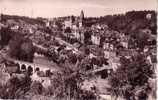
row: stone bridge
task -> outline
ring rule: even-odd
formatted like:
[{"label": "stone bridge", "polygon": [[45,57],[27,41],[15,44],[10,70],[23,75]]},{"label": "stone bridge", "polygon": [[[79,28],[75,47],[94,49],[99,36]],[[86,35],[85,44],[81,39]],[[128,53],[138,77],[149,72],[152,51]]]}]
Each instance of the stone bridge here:
[{"label": "stone bridge", "polygon": [[25,70],[32,69],[32,72],[35,73],[36,71],[40,71],[47,72],[45,71],[50,70],[50,72],[58,71],[55,69],[54,70],[52,65],[52,68],[50,68],[46,66],[38,64],[26,62],[17,60],[14,60],[13,62],[18,65],[21,71]]}]

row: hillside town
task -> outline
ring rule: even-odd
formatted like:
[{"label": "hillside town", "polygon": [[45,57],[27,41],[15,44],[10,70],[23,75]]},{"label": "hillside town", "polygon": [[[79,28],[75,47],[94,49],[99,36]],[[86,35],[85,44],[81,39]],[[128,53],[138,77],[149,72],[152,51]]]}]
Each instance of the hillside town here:
[{"label": "hillside town", "polygon": [[131,11],[124,14],[113,15],[109,15],[98,17],[86,17],[86,13],[82,10],[79,16],[74,15],[70,16],[53,18],[49,19],[40,17],[36,18],[30,18],[30,17],[1,14],[0,31],[0,89],[0,99],[15,99],[38,100],[156,100],[156,65],[157,61],[156,56],[156,51],[157,41],[156,37],[157,33],[156,16],[156,11]]}]

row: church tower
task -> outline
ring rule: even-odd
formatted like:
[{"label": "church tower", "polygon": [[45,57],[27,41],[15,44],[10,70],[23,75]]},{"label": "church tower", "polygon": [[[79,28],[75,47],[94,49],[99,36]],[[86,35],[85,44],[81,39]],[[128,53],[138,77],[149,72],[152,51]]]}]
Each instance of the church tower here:
[{"label": "church tower", "polygon": [[80,16],[80,20],[84,20],[84,13],[82,9]]},{"label": "church tower", "polygon": [[83,27],[84,17],[84,13],[82,9],[79,20],[79,27]]}]

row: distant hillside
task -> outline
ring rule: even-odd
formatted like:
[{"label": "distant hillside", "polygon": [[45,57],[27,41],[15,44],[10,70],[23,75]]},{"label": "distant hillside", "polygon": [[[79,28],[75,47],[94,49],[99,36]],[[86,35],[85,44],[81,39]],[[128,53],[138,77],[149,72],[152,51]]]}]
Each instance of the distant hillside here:
[{"label": "distant hillside", "polygon": [[12,19],[17,22],[19,22],[19,20],[25,21],[27,24],[33,24],[31,25],[35,24],[38,24],[43,25],[44,24],[43,20],[45,19],[43,18],[32,18],[24,16],[10,15],[2,15],[2,21],[6,22],[4,21],[11,19]]},{"label": "distant hillside", "polygon": [[[87,20],[92,21],[97,23],[106,24],[113,30],[120,31],[122,31],[126,33],[131,33],[131,31],[134,31],[138,29],[139,28],[148,28],[152,30],[152,34],[156,34],[157,27],[156,22],[157,22],[156,15],[157,15],[155,11],[132,11],[128,12],[124,14],[109,15],[103,16],[96,18],[87,18]],[[151,14],[151,19],[149,20],[147,20],[146,16],[147,14]]]}]

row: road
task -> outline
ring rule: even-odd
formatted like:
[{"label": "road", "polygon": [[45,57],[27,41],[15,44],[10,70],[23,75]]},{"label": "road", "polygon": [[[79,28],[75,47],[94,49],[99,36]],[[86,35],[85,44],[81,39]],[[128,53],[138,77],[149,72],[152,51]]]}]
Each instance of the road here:
[{"label": "road", "polygon": [[78,53],[81,53],[81,51],[80,51],[72,45],[69,43],[57,37],[54,38],[58,41],[59,41],[60,44],[64,44],[70,48],[74,50]]},{"label": "road", "polygon": [[[80,51],[72,45],[69,43],[61,39],[62,38],[55,37],[55,41],[56,39],[60,44],[64,44],[68,47],[74,50],[75,52],[80,53],[82,52]],[[48,49],[46,48],[41,45],[39,45],[35,43],[33,43],[33,45],[45,51]]]}]

